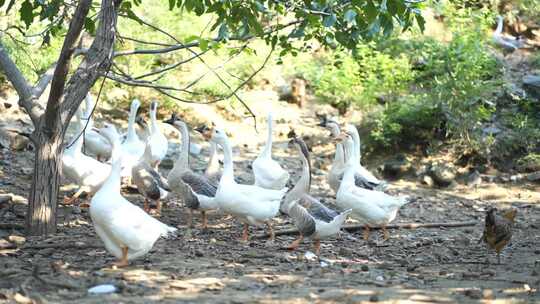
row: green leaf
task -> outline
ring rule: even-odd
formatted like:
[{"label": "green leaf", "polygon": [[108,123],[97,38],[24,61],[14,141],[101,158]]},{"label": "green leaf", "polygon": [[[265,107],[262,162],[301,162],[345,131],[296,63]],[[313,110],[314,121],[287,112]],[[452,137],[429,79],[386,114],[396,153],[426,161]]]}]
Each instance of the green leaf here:
[{"label": "green leaf", "polygon": [[229,33],[227,25],[224,22],[220,27],[218,32],[218,36],[217,39],[220,40],[227,40],[229,37]]},{"label": "green leaf", "polygon": [[92,35],[95,35],[95,21],[88,17],[85,18],[84,26],[87,31]]},{"label": "green leaf", "polygon": [[335,24],[337,20],[336,15],[332,13],[331,15],[326,16],[323,20],[323,25],[326,27],[331,27]]},{"label": "green leaf", "polygon": [[173,10],[176,5],[176,0],[169,0],[169,10]]},{"label": "green leaf", "polygon": [[31,24],[32,22],[34,17],[33,12],[33,6],[30,2],[30,1],[27,0],[22,3],[20,10],[20,15],[21,19],[25,24],[28,29]]},{"label": "green leaf", "polygon": [[371,36],[376,36],[380,31],[380,19],[377,19],[369,26],[368,31],[368,35]]},{"label": "green leaf", "polygon": [[356,23],[356,19],[357,13],[354,9],[350,9],[346,11],[344,15],[344,19],[347,23],[351,24],[355,24]]},{"label": "green leaf", "polygon": [[127,14],[129,18],[133,20],[138,22],[139,24],[143,24],[143,22],[130,8],[128,11],[127,9]]},{"label": "green leaf", "polygon": [[260,1],[254,1],[255,6],[258,11],[261,12],[266,12],[267,9],[266,8]]},{"label": "green leaf", "polygon": [[422,32],[425,30],[425,21],[421,14],[415,14],[415,18],[418,25]]},{"label": "green leaf", "polygon": [[199,39],[199,36],[195,35],[191,35],[185,38],[184,39],[184,43],[188,43]]},{"label": "green leaf", "polygon": [[1,7],[5,4],[5,0],[0,0],[0,7]]},{"label": "green leaf", "polygon": [[292,38],[300,38],[304,36],[305,34],[305,27],[303,26],[301,26],[296,28],[290,33],[289,37]]},{"label": "green leaf", "polygon": [[207,51],[209,46],[209,41],[205,39],[201,39],[199,43],[199,48],[203,51]]}]

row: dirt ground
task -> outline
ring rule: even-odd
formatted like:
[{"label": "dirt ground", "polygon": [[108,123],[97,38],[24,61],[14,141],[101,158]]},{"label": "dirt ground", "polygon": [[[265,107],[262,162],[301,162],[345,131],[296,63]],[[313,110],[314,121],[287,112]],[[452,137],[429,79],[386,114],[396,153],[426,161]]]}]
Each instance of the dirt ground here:
[{"label": "dirt ground", "polygon": [[[251,228],[252,239],[247,245],[239,241],[241,230],[240,224],[229,216],[212,212],[209,220],[211,228],[206,231],[186,228],[187,212],[173,199],[169,199],[160,220],[179,229],[178,236],[159,240],[150,254],[122,269],[112,269],[113,257],[107,253],[95,233],[86,208],[59,205],[59,233],[46,237],[22,237],[27,190],[30,184],[33,151],[14,152],[3,148],[0,152],[0,193],[16,194],[9,206],[0,206],[0,303],[101,303],[106,302],[127,303],[171,302],[254,303],[361,303],[365,302],[402,303],[470,303],[532,303],[540,301],[540,197],[537,184],[497,184],[484,181],[477,189],[458,184],[450,189],[436,189],[422,186],[414,177],[391,182],[390,193],[412,195],[419,199],[403,207],[399,213],[396,223],[468,222],[475,221],[477,225],[454,228],[427,228],[391,230],[391,238],[384,243],[380,231],[373,231],[369,241],[363,241],[360,232],[344,233],[338,238],[323,242],[320,260],[312,257],[309,239],[295,253],[284,249],[296,236],[279,236],[273,244],[255,237],[265,232],[260,228]],[[332,150],[325,131],[313,126],[316,122],[306,111],[278,121],[276,134],[275,157],[291,172],[294,180],[298,177],[300,162],[295,152],[287,149],[284,136],[292,123],[311,139],[314,163],[312,193],[332,206],[335,198],[326,183],[326,171],[332,157]],[[501,266],[496,264],[496,255],[477,242],[482,232],[484,213],[488,206],[519,208],[511,245],[504,250]],[[252,179],[248,166],[259,150],[251,139],[235,134],[236,173],[248,183]],[[87,289],[100,284],[112,284],[118,289],[114,294],[90,295]],[[274,220],[276,230],[292,228],[290,221],[282,216]],[[130,201],[142,205],[142,197],[133,193],[124,193]],[[205,154],[193,160],[196,167],[202,167],[206,158]],[[72,193],[74,185],[67,185],[62,188],[62,196]]]}]

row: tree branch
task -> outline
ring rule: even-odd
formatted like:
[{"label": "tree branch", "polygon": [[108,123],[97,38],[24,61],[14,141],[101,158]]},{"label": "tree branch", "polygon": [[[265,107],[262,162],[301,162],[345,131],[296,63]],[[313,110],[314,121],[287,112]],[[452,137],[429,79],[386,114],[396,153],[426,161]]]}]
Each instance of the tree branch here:
[{"label": "tree branch", "polygon": [[32,93],[32,90],[26,79],[16,65],[9,56],[1,40],[0,41],[0,68],[5,74],[7,78],[11,83],[16,91],[19,97],[19,105],[26,110],[35,126],[39,120],[41,113],[37,106],[37,103],[34,103],[34,97]]},{"label": "tree branch", "polygon": [[124,84],[131,86],[145,87],[154,89],[174,91],[178,91],[185,92],[191,94],[196,94],[195,92],[191,92],[191,91],[180,88],[173,87],[169,86],[165,86],[152,83],[148,81],[144,81],[132,79],[127,79],[118,77],[113,75],[114,74],[110,72],[108,73],[104,73],[103,76],[111,80]]},{"label": "tree branch", "polygon": [[[141,20],[143,24],[165,35],[175,41],[178,44],[169,47],[158,49],[143,49],[124,51],[115,52],[114,57],[142,54],[162,54],[184,49],[188,49],[194,47],[198,47],[201,43],[198,41],[191,42],[186,44],[182,43],[172,35],[145,21]],[[279,30],[295,25],[302,22],[301,20],[296,20],[285,24],[276,26],[266,31],[265,31],[263,35],[267,35]],[[244,37],[232,37],[227,40],[231,41],[247,41],[256,37],[252,35],[248,35]],[[210,40],[216,42],[221,40],[215,38]]]},{"label": "tree branch", "polygon": [[167,71],[171,70],[181,65],[189,62],[205,54],[208,50],[199,53],[195,53],[192,57],[167,66],[144,74],[132,77],[135,79],[139,79],[148,77],[154,75],[166,72]]},{"label": "tree branch", "polygon": [[66,80],[75,46],[83,28],[86,16],[87,16],[91,6],[92,0],[83,0],[79,1],[65,37],[61,52],[54,71],[52,79],[50,92],[44,116],[44,127],[43,131],[47,136],[52,137],[57,131],[60,121],[59,117],[60,113],[59,109],[64,92]]},{"label": "tree branch", "polygon": [[[470,221],[468,222],[458,222],[436,223],[402,223],[386,225],[386,229],[405,229],[428,228],[439,228],[443,227],[448,228],[453,228],[473,226],[477,225],[479,221]],[[286,235],[295,235],[299,233],[298,229],[294,228],[290,229],[286,229],[275,231],[275,236]],[[364,229],[365,225],[361,224],[355,224],[353,225],[347,225],[342,227],[342,229],[347,231],[352,232]],[[266,238],[270,235],[266,233],[253,236],[254,239],[259,239]],[[370,226],[370,229],[380,229],[383,227],[377,226]]]},{"label": "tree branch", "polygon": [[56,68],[56,64],[52,64],[54,65],[46,71],[40,78],[33,88],[32,90],[33,94],[36,98],[39,98],[43,93],[53,77],[53,74]]},{"label": "tree branch", "polygon": [[65,89],[64,100],[61,104],[61,123],[66,126],[76,112],[80,104],[85,97],[92,86],[100,75],[108,72],[112,62],[112,57],[114,42],[116,37],[116,33],[115,29],[118,15],[117,11],[122,0],[103,0],[101,4],[99,22],[95,38],[87,52],[85,57],[73,74],[67,84]]}]

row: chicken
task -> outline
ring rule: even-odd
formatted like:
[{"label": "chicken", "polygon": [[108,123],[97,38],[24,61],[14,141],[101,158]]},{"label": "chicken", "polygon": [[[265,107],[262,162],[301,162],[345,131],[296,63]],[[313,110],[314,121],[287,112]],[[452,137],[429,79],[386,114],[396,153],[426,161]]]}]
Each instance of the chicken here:
[{"label": "chicken", "polygon": [[513,209],[506,210],[500,214],[497,214],[497,208],[492,208],[487,211],[485,219],[485,226],[482,238],[478,241],[484,241],[488,246],[496,251],[498,260],[498,264],[500,264],[500,253],[506,245],[510,242],[512,235],[512,230],[515,219],[517,213],[517,209]]}]

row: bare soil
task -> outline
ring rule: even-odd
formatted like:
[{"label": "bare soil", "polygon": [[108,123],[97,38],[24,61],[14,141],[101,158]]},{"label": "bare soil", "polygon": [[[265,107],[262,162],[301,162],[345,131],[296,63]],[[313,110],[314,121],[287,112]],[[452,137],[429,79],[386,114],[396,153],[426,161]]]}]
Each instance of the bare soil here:
[{"label": "bare soil", "polygon": [[[359,233],[344,233],[336,239],[323,241],[320,259],[310,257],[311,245],[309,239],[294,253],[285,248],[296,236],[279,236],[273,244],[253,236],[264,234],[263,228],[251,228],[252,239],[247,245],[239,241],[241,230],[240,224],[229,216],[212,212],[209,221],[211,228],[206,231],[186,228],[187,211],[173,199],[168,201],[160,220],[179,229],[178,236],[159,240],[150,254],[122,269],[111,268],[113,257],[107,253],[95,233],[87,209],[76,206],[59,206],[59,232],[47,237],[22,237],[27,194],[30,184],[33,152],[2,149],[0,153],[0,192],[18,195],[9,203],[0,204],[0,303],[104,303],[194,302],[211,303],[361,303],[366,302],[406,303],[417,302],[468,303],[472,302],[523,303],[540,302],[540,198],[537,184],[498,184],[485,181],[475,189],[459,184],[447,189],[423,187],[414,177],[391,182],[390,192],[419,197],[416,201],[402,207],[396,223],[464,222],[477,221],[475,226],[455,228],[407,229],[392,230],[390,239],[384,242],[380,231],[373,231],[369,241],[364,241]],[[285,135],[292,124],[299,134],[307,135],[313,150],[313,194],[332,206],[335,198],[326,183],[327,168],[333,156],[327,132],[314,126],[316,122],[313,116],[316,106],[302,110],[272,102],[277,118],[275,156],[297,179],[300,163],[295,152],[287,149]],[[503,252],[501,265],[496,264],[496,256],[478,241],[483,229],[484,211],[490,206],[519,208],[512,243]],[[257,146],[264,137],[264,126],[256,133],[242,123],[228,122],[235,144],[236,172],[246,183],[251,181],[251,171],[247,168],[258,152]],[[118,288],[116,293],[91,296],[86,290],[100,284],[112,284]],[[291,228],[293,224],[282,215],[274,220],[276,230]],[[125,192],[131,202],[142,205],[142,196]],[[194,160],[194,166],[201,169],[206,158],[205,153]],[[68,183],[62,189],[62,195],[69,195],[76,188]]]}]

